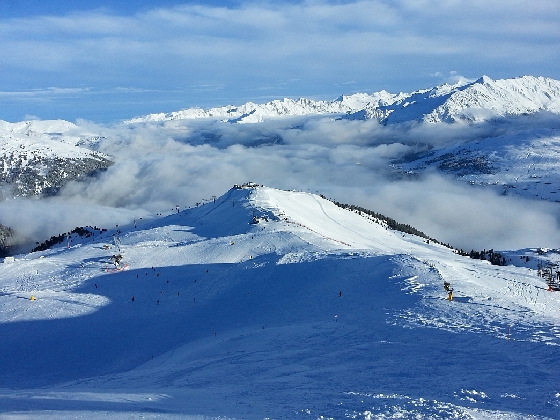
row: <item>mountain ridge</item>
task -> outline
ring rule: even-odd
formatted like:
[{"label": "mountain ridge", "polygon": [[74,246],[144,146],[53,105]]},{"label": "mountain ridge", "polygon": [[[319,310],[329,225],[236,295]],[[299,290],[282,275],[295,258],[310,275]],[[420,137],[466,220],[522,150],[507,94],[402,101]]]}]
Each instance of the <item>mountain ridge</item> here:
[{"label": "mountain ridge", "polygon": [[[560,405],[556,386],[559,373],[549,367],[558,361],[560,296],[546,291],[546,281],[537,275],[537,258],[560,260],[555,250],[523,250],[507,254],[512,263],[503,268],[460,256],[446,248],[417,237],[392,231],[353,211],[344,209],[316,194],[252,185],[234,188],[200,206],[185,208],[87,237],[40,252],[20,255],[0,266],[0,342],[0,415],[63,418],[81,417],[119,419],[154,415],[162,419],[217,417],[228,419],[359,418],[527,418],[553,419]],[[454,290],[453,302],[446,299],[445,280]]]},{"label": "mountain ridge", "polygon": [[383,90],[372,94],[362,93],[341,96],[331,101],[317,101],[307,98],[275,100],[262,104],[248,102],[239,106],[231,105],[207,109],[197,108],[189,108],[169,113],[151,114],[126,120],[128,124],[148,122],[206,118],[220,119],[225,122],[236,123],[253,123],[262,122],[269,118],[288,116],[319,115],[331,115],[351,119],[375,119],[384,124],[390,124],[414,121],[421,121],[430,123],[479,122],[498,116],[508,116],[545,111],[560,113],[560,81],[539,76],[526,76],[510,79],[493,80],[487,76],[483,76],[475,81],[441,85],[408,93],[393,94]]}]

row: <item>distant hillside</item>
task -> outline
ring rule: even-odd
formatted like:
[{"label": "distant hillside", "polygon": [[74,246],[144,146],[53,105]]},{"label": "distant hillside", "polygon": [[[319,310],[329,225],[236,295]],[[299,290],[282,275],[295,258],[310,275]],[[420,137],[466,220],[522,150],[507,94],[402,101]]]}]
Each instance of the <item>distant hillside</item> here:
[{"label": "distant hillside", "polygon": [[520,128],[509,133],[487,138],[474,140],[436,149],[427,150],[406,161],[394,161],[394,168],[405,176],[410,177],[434,170],[444,173],[469,184],[493,189],[503,195],[514,195],[532,199],[560,202],[560,118],[558,128],[553,128],[549,122],[538,128],[538,121],[531,123],[532,127],[528,129],[522,126],[524,116],[520,118]]},{"label": "distant hillside", "polygon": [[74,124],[61,120],[53,121],[26,121],[18,123],[8,123],[0,120],[0,185],[12,192],[10,196],[46,196],[56,194],[60,188],[70,181],[82,179],[96,174],[108,168],[113,162],[106,155],[78,146],[84,142],[84,137],[72,132],[77,128]]}]

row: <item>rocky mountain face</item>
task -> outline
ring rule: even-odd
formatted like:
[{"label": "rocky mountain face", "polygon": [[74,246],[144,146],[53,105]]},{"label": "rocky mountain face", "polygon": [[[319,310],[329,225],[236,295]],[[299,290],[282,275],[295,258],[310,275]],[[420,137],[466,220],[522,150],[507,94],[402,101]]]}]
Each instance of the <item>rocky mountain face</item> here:
[{"label": "rocky mountain face", "polygon": [[106,158],[100,157],[71,158],[49,157],[36,155],[28,159],[25,155],[0,155],[0,166],[4,169],[0,174],[0,182],[4,185],[9,187],[9,193],[14,196],[47,196],[54,195],[69,181],[81,179],[95,174],[106,169],[112,162]]},{"label": "rocky mountain face", "polygon": [[[93,176],[106,169],[113,164],[109,157],[100,153],[81,147],[80,144],[88,143],[88,137],[74,134],[75,125],[67,121],[58,120],[54,121],[27,121],[15,123],[0,121],[0,200],[18,197],[42,197],[56,195],[60,189],[70,181],[79,180]],[[14,241],[14,232],[11,227],[0,225],[0,256],[5,256],[11,253],[10,247]]]},{"label": "rocky mountain face", "polygon": [[3,188],[4,198],[19,196],[45,196],[54,195],[69,181],[82,179],[96,174],[108,168],[112,163],[109,157],[97,152],[76,145],[84,140],[79,136],[72,135],[71,130],[76,127],[71,123],[64,121],[27,121],[19,123],[0,122],[0,184]]}]

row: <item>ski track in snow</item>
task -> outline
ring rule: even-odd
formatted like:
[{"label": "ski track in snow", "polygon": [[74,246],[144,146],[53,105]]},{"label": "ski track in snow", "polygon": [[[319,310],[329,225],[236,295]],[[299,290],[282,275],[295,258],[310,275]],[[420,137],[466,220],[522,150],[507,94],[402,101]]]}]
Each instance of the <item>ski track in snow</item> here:
[{"label": "ski track in snow", "polygon": [[[522,266],[499,267],[457,255],[441,245],[425,243],[421,238],[389,230],[371,220],[314,195],[263,188],[235,189],[205,205],[145,223],[137,228],[124,228],[119,236],[124,270],[110,269],[110,257],[118,252],[110,232],[87,239],[73,238],[73,245],[16,257],[0,267],[0,419],[41,418],[167,418],[324,419],[328,418],[535,419],[559,418],[560,406],[560,375],[555,367],[560,360],[560,293],[546,292],[546,284],[533,269]],[[444,279],[454,287],[454,300],[448,301],[443,286]],[[259,216],[258,224],[250,224],[253,215]],[[548,253],[554,262],[558,254]]]}]

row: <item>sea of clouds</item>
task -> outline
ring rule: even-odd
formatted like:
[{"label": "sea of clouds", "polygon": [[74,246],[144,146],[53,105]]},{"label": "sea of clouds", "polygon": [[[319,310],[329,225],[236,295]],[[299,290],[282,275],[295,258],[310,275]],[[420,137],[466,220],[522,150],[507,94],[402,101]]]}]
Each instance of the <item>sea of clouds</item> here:
[{"label": "sea of clouds", "polygon": [[558,204],[499,195],[496,191],[466,184],[437,172],[409,176],[396,168],[393,162],[405,160],[411,155],[458,143],[512,133],[521,128],[531,130],[530,125],[556,124],[558,119],[481,124],[419,124],[383,125],[374,120],[352,121],[323,116],[274,119],[258,124],[231,124],[215,120],[180,120],[156,123],[100,125],[79,120],[74,134],[102,136],[92,147],[110,156],[115,164],[95,178],[68,183],[55,198],[6,200],[0,204],[0,223],[15,228],[19,234],[29,240],[38,241],[82,225],[95,225],[108,228],[130,224],[136,219],[186,208],[223,194],[234,185],[250,181],[276,188],[320,193],[339,202],[356,204],[409,224],[437,239],[464,249],[511,249],[540,246],[557,247],[560,236]]}]

